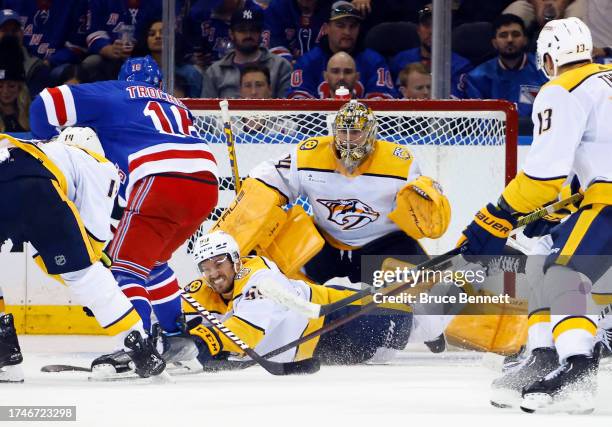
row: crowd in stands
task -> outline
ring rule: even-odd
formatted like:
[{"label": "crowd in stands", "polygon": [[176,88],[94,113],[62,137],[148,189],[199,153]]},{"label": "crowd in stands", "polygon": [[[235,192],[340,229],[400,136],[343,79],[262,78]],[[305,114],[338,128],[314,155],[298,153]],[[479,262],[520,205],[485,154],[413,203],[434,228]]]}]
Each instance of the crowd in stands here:
[{"label": "crowd in stands", "polygon": [[[343,85],[354,98],[382,99],[403,98],[425,99],[431,96],[432,6],[429,0],[176,0],[175,45],[175,95],[180,97],[233,98],[333,98],[336,89]],[[0,0],[0,132],[28,131],[28,110],[30,101],[45,87],[115,79],[122,64],[128,57],[150,55],[162,67],[162,0]],[[505,99],[516,103],[521,117],[529,119],[533,101],[545,78],[537,68],[534,53],[539,30],[551,19],[572,16],[580,17],[590,26],[594,41],[594,60],[603,63],[612,62],[612,0],[452,0],[452,17],[451,95],[456,98]]]}]

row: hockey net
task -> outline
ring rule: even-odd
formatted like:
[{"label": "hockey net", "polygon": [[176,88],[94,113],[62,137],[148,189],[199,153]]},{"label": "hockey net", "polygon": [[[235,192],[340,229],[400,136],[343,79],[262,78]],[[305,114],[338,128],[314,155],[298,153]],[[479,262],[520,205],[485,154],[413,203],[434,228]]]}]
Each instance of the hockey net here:
[{"label": "hockey net", "polygon": [[[392,101],[366,101],[378,117],[378,138],[408,146],[421,166],[422,173],[435,179],[441,183],[452,207],[452,220],[448,231],[441,239],[422,242],[431,254],[440,254],[452,248],[458,239],[461,231],[469,222],[477,210],[488,202],[497,200],[505,185],[516,173],[517,153],[517,114],[514,105],[505,101],[396,100]],[[229,100],[229,108],[237,155],[237,163],[241,177],[246,177],[254,166],[265,160],[274,159],[290,151],[298,143],[310,137],[330,134],[332,121],[342,102],[331,100]],[[195,125],[201,137],[209,143],[217,161],[220,173],[220,197],[218,206],[194,238],[205,232],[234,198],[234,189],[229,159],[218,100],[184,100],[196,118]],[[297,202],[309,208],[307,198],[300,198]]]}]

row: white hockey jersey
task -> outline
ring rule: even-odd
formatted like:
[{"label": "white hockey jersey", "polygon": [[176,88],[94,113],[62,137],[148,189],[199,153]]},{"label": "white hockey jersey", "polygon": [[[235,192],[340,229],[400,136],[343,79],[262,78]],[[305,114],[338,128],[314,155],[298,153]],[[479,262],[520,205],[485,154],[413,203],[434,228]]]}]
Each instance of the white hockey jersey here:
[{"label": "white hockey jersey", "polygon": [[612,65],[589,64],[567,71],[542,87],[534,102],[532,118],[534,125],[534,140],[522,170],[503,192],[503,199],[517,212],[528,212],[555,199],[563,183],[573,175],[577,175],[585,194],[584,204],[599,203],[612,204]]},{"label": "white hockey jersey", "polygon": [[396,195],[406,184],[421,175],[420,169],[414,157],[406,147],[384,141],[377,141],[374,151],[368,158],[353,174],[349,175],[339,172],[337,161],[332,150],[333,136],[311,138],[297,145],[291,153],[276,161],[267,161],[259,165],[251,171],[250,176],[263,182],[283,195],[291,203],[299,196],[308,198],[313,210],[314,220],[328,242],[341,249],[355,249],[400,228],[386,216],[396,207]]},{"label": "white hockey jersey", "polygon": [[[338,290],[287,278],[271,260],[260,256],[242,257],[242,269],[236,277],[231,301],[225,301],[201,280],[194,281],[184,289],[209,311],[217,314],[220,321],[259,354],[264,354],[305,335],[323,325],[324,317],[316,319],[309,319],[261,295],[257,289],[258,284],[264,281],[272,281],[287,290],[309,301],[320,304],[327,304],[352,294],[352,290]],[[318,342],[318,337],[271,359],[283,362],[306,359],[312,356]],[[243,353],[233,342],[219,333],[223,352]],[[185,302],[183,306],[186,313],[195,313],[194,309]]]}]

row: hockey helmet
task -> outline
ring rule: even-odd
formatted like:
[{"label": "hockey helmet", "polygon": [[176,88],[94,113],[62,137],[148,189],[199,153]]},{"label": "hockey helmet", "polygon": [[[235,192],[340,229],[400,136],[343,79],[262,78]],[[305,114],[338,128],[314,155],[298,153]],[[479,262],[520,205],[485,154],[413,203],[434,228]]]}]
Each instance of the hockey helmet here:
[{"label": "hockey helmet", "polygon": [[158,65],[150,55],[143,57],[130,58],[126,60],[119,71],[118,80],[121,80],[135,82],[144,82],[149,83],[161,89],[163,75]]},{"label": "hockey helmet", "polygon": [[193,251],[193,256],[197,265],[206,260],[219,255],[228,255],[233,263],[237,272],[240,264],[240,250],[237,242],[231,235],[223,231],[214,231],[214,232],[204,235],[197,239]]},{"label": "hockey helmet", "polygon": [[352,100],[342,106],[337,114],[332,126],[334,139],[333,144],[333,149],[336,157],[350,173],[365,160],[374,149],[376,139],[377,127],[377,120],[371,109],[364,104],[355,100]]},{"label": "hockey helmet", "polygon": [[[539,67],[550,80],[558,75],[558,68],[564,65],[581,61],[590,61],[592,57],[593,44],[590,30],[584,22],[578,18],[574,17],[555,20],[549,22],[542,28],[537,41],[537,59],[538,69]],[[549,55],[553,63],[553,74],[550,76],[544,67],[545,59],[545,55]]]},{"label": "hockey helmet", "polygon": [[106,156],[101,143],[95,131],[89,127],[68,127],[63,129],[55,141],[66,144],[78,146],[84,148],[102,156]]}]

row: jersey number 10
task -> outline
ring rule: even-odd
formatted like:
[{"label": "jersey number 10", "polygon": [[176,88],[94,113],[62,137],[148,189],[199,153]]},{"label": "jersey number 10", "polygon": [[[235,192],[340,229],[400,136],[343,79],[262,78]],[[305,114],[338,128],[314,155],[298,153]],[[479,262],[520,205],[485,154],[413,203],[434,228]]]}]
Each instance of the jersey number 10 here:
[{"label": "jersey number 10", "polygon": [[159,102],[155,101],[149,101],[143,111],[144,115],[150,117],[155,127],[159,133],[181,137],[191,136],[195,133],[195,129],[187,111],[174,105],[169,106],[172,114],[172,120],[168,115]]}]

